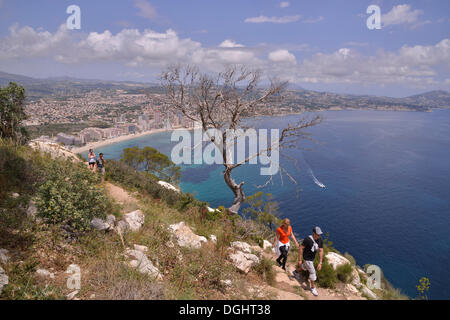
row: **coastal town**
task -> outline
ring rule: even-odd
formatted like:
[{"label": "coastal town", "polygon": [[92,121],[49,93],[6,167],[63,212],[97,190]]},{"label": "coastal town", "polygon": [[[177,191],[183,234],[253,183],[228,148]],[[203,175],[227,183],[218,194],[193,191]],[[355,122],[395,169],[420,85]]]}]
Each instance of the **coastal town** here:
[{"label": "coastal town", "polygon": [[[137,135],[180,128],[193,128],[199,125],[180,113],[173,112],[165,99],[164,89],[159,85],[139,83],[75,80],[66,81],[33,79],[31,84],[25,86],[28,93],[25,108],[28,118],[24,123],[34,139],[59,143],[71,148],[77,148],[106,141],[112,142],[121,139],[131,138]],[[435,91],[409,97],[401,98],[350,95],[315,91],[297,88],[286,90],[276,104],[268,102],[259,104],[254,116],[278,116],[311,112],[350,110],[374,110],[415,111],[428,112],[435,108],[450,108],[449,92]]]},{"label": "coastal town", "polygon": [[27,125],[43,126],[50,123],[68,125],[80,123],[87,121],[105,124],[101,127],[87,127],[77,132],[60,132],[53,136],[45,135],[35,138],[41,141],[50,141],[63,144],[68,147],[79,147],[95,142],[107,141],[121,137],[126,137],[130,138],[136,135],[180,128],[195,128],[198,124],[179,113],[172,113],[164,112],[164,104],[159,94],[128,94],[123,90],[104,91],[100,90],[96,90],[83,94],[69,97],[51,96],[28,102],[27,109],[28,116]]}]

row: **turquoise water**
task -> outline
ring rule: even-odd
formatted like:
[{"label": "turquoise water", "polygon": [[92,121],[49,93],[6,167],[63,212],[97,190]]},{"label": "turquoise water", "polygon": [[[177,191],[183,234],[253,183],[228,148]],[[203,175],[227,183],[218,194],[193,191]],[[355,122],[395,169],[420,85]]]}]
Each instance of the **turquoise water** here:
[{"label": "turquoise water", "polygon": [[[283,185],[278,175],[263,191],[272,193],[279,203],[282,216],[290,218],[295,232],[301,237],[307,236],[314,225],[319,225],[329,236],[338,250],[351,253],[359,265],[374,264],[380,266],[391,283],[411,297],[417,296],[415,286],[420,278],[426,276],[431,280],[430,297],[436,299],[450,299],[450,278],[448,274],[450,260],[450,110],[436,110],[430,113],[369,111],[332,111],[320,113],[326,118],[323,123],[309,130],[318,142],[313,144],[304,142],[300,145],[312,150],[289,149],[289,155],[298,160],[298,169],[287,159],[281,158],[282,164],[298,182],[298,188],[285,177]],[[181,187],[183,191],[194,193],[199,199],[210,202],[211,206],[228,205],[232,204],[233,196],[223,181],[221,165],[183,166]],[[169,155],[173,145],[170,141],[171,132],[142,137],[95,150],[104,153],[106,158],[118,159],[124,147],[150,145]],[[259,175],[259,165],[247,165],[235,170],[234,177],[237,182],[245,180],[246,195],[258,191],[255,185],[264,183],[266,178]],[[256,128],[282,128],[288,123],[294,123],[300,116],[261,118],[253,121]],[[323,183],[327,188],[320,188],[316,182]]]}]

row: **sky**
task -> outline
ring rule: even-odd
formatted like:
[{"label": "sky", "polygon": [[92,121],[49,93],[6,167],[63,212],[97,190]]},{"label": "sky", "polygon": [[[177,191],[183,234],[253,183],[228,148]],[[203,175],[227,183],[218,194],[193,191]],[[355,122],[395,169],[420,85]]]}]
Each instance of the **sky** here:
[{"label": "sky", "polygon": [[[156,82],[161,71],[170,64],[195,64],[206,72],[219,72],[229,64],[243,64],[263,71],[265,79],[280,78],[305,89],[343,93],[379,95],[401,97],[433,90],[450,90],[450,0],[322,0],[318,1],[294,0],[288,1],[266,0],[97,0],[93,1],[77,0],[0,0],[0,71],[41,78],[66,76],[79,78],[147,82]],[[66,11],[71,4],[79,6],[81,13],[79,30],[68,30],[66,22],[70,15]],[[372,14],[366,11],[371,4],[380,7],[381,29],[369,29],[366,22]]]}]

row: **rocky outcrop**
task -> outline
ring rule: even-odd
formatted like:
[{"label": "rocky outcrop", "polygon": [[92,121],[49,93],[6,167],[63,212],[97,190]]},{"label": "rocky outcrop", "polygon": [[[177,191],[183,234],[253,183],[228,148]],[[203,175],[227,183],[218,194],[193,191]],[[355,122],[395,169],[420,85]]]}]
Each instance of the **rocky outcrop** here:
[{"label": "rocky outcrop", "polygon": [[175,187],[169,183],[168,183],[164,181],[158,181],[158,184],[165,188],[179,193],[180,191]]},{"label": "rocky outcrop", "polygon": [[369,298],[372,299],[376,300],[377,299],[377,295],[366,286],[364,285],[362,285],[361,290],[361,292]]},{"label": "rocky outcrop", "polygon": [[0,295],[2,292],[4,287],[9,284],[9,279],[4,270],[0,265]]},{"label": "rocky outcrop", "polygon": [[245,253],[251,253],[251,247],[248,243],[244,242],[237,241],[235,242],[230,243],[230,245],[233,249],[244,252]]},{"label": "rocky outcrop", "polygon": [[66,158],[64,159],[69,159],[74,162],[81,162],[81,160],[72,152],[56,143],[48,142],[34,140],[29,143],[29,145],[32,149],[41,151],[42,152],[50,154],[53,160],[54,159],[61,157]]},{"label": "rocky outcrop", "polygon": [[264,250],[269,249],[273,248],[272,247],[272,243],[268,242],[270,241],[264,240],[263,243],[263,248]]},{"label": "rocky outcrop", "polygon": [[243,272],[247,274],[253,266],[259,264],[260,260],[258,256],[252,253],[256,248],[251,246],[245,242],[236,241],[231,243],[229,258],[236,268]]},{"label": "rocky outcrop", "polygon": [[5,249],[0,249],[0,264],[7,264],[9,261],[9,257],[8,255],[9,251]]},{"label": "rocky outcrop", "polygon": [[99,218],[94,218],[91,222],[91,226],[95,229],[101,231],[111,231],[114,229],[116,217],[112,215],[108,215],[105,221]]},{"label": "rocky outcrop", "polygon": [[350,261],[344,257],[334,252],[329,252],[326,256],[327,259],[329,264],[335,269],[340,266],[346,264],[350,264]]},{"label": "rocky outcrop", "polygon": [[49,271],[45,269],[38,269],[36,272],[37,275],[43,278],[47,278],[54,279],[55,277],[54,273],[52,273]]},{"label": "rocky outcrop", "polygon": [[117,225],[117,229],[122,233],[126,232],[127,231],[139,231],[143,225],[145,221],[145,217],[141,210],[137,210],[132,212],[131,212],[124,215],[124,219],[119,221]]},{"label": "rocky outcrop", "polygon": [[30,200],[27,211],[27,217],[30,219],[36,219],[37,209],[35,202],[32,200]]},{"label": "rocky outcrop", "polygon": [[[156,268],[143,251],[134,249],[126,249],[126,255],[132,260],[129,262],[129,266],[137,269],[140,273],[149,275],[149,276],[158,280],[162,280],[162,276],[159,270]],[[138,246],[143,250],[144,250],[144,246]]]},{"label": "rocky outcrop", "polygon": [[[336,270],[336,268],[342,265],[349,264],[350,264],[350,261],[346,258],[334,252],[329,252],[326,256],[327,259],[329,264]],[[352,277],[351,284],[351,285],[357,288],[361,288],[361,283],[359,273],[356,267],[353,267],[352,272],[351,279]]]},{"label": "rocky outcrop", "polygon": [[180,247],[185,247],[195,249],[201,248],[202,244],[207,242],[207,239],[205,237],[196,235],[184,222],[179,222],[181,223],[170,225],[169,230],[172,234],[176,241]]},{"label": "rocky outcrop", "polygon": [[246,274],[249,272],[252,267],[258,264],[259,264],[260,260],[256,255],[249,253],[245,253],[241,251],[237,251],[233,253],[230,253],[229,257],[231,261],[238,269]]}]

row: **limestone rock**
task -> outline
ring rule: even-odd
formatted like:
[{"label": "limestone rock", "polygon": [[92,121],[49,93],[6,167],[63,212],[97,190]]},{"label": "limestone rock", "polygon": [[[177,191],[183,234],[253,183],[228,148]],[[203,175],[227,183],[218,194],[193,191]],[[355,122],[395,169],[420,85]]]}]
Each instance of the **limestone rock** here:
[{"label": "limestone rock", "polygon": [[132,267],[138,269],[139,273],[146,274],[150,276],[159,280],[162,280],[162,276],[160,272],[147,257],[144,252],[137,250],[126,249],[126,255],[130,257],[132,259],[129,264]]},{"label": "limestone rock", "polygon": [[0,265],[0,294],[1,294],[4,287],[9,284],[9,279],[4,270]]},{"label": "limestone rock", "polygon": [[350,284],[346,284],[345,287],[345,288],[349,293],[357,295],[359,294],[359,292],[354,285]]},{"label": "limestone rock", "polygon": [[357,288],[359,288],[361,285],[360,277],[358,272],[356,268],[353,268],[352,273],[352,277],[351,284]]},{"label": "limestone rock", "polygon": [[175,187],[169,183],[168,183],[164,181],[158,181],[158,184],[165,188],[179,193],[180,191]]},{"label": "limestone rock", "polygon": [[35,273],[41,277],[47,278],[48,277],[52,279],[56,278],[55,277],[55,275],[49,271],[45,269],[38,269]]},{"label": "limestone rock", "polygon": [[368,286],[362,285],[361,290],[361,292],[367,296],[372,299],[377,299],[377,298],[376,294],[367,287]]},{"label": "limestone rock", "polygon": [[134,249],[138,251],[143,252],[143,253],[148,252],[148,247],[141,245],[134,244]]},{"label": "limestone rock", "polygon": [[27,217],[30,219],[35,219],[36,217],[37,212],[37,208],[35,202],[32,200],[30,200],[27,211]]},{"label": "limestone rock", "polygon": [[129,227],[132,231],[137,231],[141,228],[145,221],[145,217],[143,213],[139,210],[138,210],[131,212],[124,215],[124,221],[128,223]]},{"label": "limestone rock", "polygon": [[329,252],[326,256],[327,259],[330,265],[332,265],[333,269],[336,269],[338,266],[346,264],[350,264],[350,261],[344,257],[338,254],[333,252]]},{"label": "limestone rock", "polygon": [[110,231],[114,229],[115,221],[116,220],[115,216],[111,215],[108,215],[105,222],[103,220],[98,218],[94,218],[91,222],[91,226],[96,229],[100,231]]},{"label": "limestone rock", "polygon": [[143,225],[145,221],[145,217],[141,210],[138,210],[131,212],[124,215],[124,219],[119,221],[117,225],[117,229],[122,233],[123,233],[130,230],[133,231],[139,231]]},{"label": "limestone rock", "polygon": [[201,248],[202,244],[207,242],[207,239],[205,237],[196,235],[184,222],[179,222],[181,223],[170,225],[169,229],[175,238],[179,246],[197,249]]},{"label": "limestone rock", "polygon": [[75,296],[80,292],[77,290],[75,291],[74,291],[70,293],[66,296],[67,300],[74,300],[75,298]]},{"label": "limestone rock", "polygon": [[234,248],[236,250],[243,251],[241,252],[247,253],[251,253],[251,247],[248,243],[244,242],[236,241],[237,242],[233,242],[230,244],[232,248]]},{"label": "limestone rock", "polygon": [[9,251],[5,249],[0,249],[0,264],[7,264],[9,261],[9,257],[8,255]]},{"label": "limestone rock", "polygon": [[238,269],[247,274],[253,266],[259,264],[260,260],[256,255],[250,253],[246,253],[241,251],[237,251],[234,253],[230,253],[229,257],[232,262]]},{"label": "limestone rock", "polygon": [[221,280],[221,283],[227,287],[231,287],[232,285],[232,281],[228,279],[226,280]]},{"label": "limestone rock", "polygon": [[266,250],[268,248],[272,248],[272,243],[268,242],[270,241],[264,240],[263,243],[263,249]]}]

